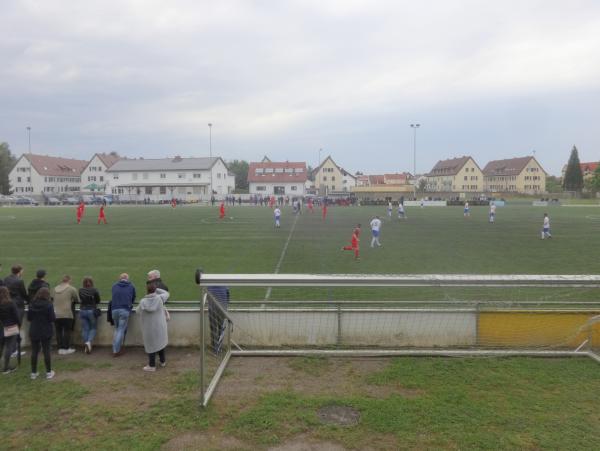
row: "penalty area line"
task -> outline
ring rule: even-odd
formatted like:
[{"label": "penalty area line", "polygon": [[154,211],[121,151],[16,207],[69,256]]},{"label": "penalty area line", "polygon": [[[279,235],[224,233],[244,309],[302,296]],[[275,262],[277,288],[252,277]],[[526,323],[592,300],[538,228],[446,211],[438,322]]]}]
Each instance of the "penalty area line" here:
[{"label": "penalty area line", "polygon": [[[275,268],[274,274],[278,274],[286,254],[292,236],[296,226],[297,220],[298,222],[299,215],[296,215],[288,236],[283,248],[278,262]],[[265,297],[265,301],[269,300],[272,291],[272,287],[268,287]],[[263,303],[262,307],[264,308],[265,306]]]}]

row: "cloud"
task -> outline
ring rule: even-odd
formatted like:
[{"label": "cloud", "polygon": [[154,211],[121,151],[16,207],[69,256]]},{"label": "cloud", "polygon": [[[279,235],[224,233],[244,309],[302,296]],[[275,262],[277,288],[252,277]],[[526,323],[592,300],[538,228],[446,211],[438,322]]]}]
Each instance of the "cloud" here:
[{"label": "cloud", "polygon": [[[88,155],[99,149],[85,149],[90,142],[111,143],[123,153],[162,152],[152,142],[171,147],[186,145],[190,150],[205,137],[207,122],[213,122],[229,144],[242,147],[226,151],[251,160],[262,156],[249,153],[260,148],[260,154],[279,152],[285,147],[301,158],[303,145],[337,148],[347,156],[364,152],[364,145],[375,146],[384,161],[389,148],[410,143],[410,132],[385,128],[381,125],[433,118],[447,134],[445,142],[457,142],[452,129],[442,125],[455,122],[456,110],[470,118],[470,128],[490,129],[482,120],[495,106],[509,103],[510,120],[535,122],[535,118],[518,118],[522,99],[542,100],[547,108],[560,110],[570,93],[587,102],[579,93],[598,91],[600,76],[600,5],[592,1],[513,1],[496,3],[428,1],[424,2],[337,0],[272,2],[254,1],[207,2],[142,0],[73,2],[64,0],[28,1],[11,0],[0,5],[0,23],[5,37],[0,44],[0,95],[6,102],[0,113],[0,139],[16,142],[22,149],[24,125],[31,124],[40,139],[38,146]],[[552,115],[542,117],[533,137],[522,131],[511,133],[504,145],[516,149],[528,148],[525,142],[545,141],[544,133],[557,127],[573,127],[583,137],[595,118],[568,118]],[[495,148],[481,136],[473,133],[472,149]],[[438,159],[460,151],[442,146],[430,150]],[[559,167],[559,148],[547,158],[553,168]]]}]

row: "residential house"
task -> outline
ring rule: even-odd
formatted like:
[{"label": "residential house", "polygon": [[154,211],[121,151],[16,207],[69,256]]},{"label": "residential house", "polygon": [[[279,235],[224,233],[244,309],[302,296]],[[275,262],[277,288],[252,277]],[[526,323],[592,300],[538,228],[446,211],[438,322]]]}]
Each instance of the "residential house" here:
[{"label": "residential house", "polygon": [[107,177],[106,170],[113,166],[118,161],[122,158],[117,154],[113,152],[108,154],[104,153],[97,153],[93,156],[84,169],[81,175],[82,193],[94,193],[107,194],[111,193],[110,179]]},{"label": "residential house", "polygon": [[177,156],[173,158],[151,159],[120,159],[105,171],[113,194],[119,195],[121,199],[132,200],[141,200],[148,198],[152,201],[165,201],[175,198],[187,201],[194,201],[207,200],[211,198],[211,194],[220,198],[232,192],[235,187],[235,176],[230,172],[221,157],[184,158]]},{"label": "residential house", "polygon": [[443,192],[464,193],[469,192],[473,193],[483,191],[483,174],[480,168],[473,158],[469,156],[462,157],[438,161],[429,173],[425,176],[427,181],[426,190],[433,192]]},{"label": "residential house", "polygon": [[537,160],[532,156],[490,161],[483,170],[484,176],[484,191],[491,192],[533,194],[540,194],[545,193],[546,187],[546,178],[547,174]]},{"label": "residential house", "polygon": [[337,165],[334,161],[331,156],[327,156],[318,167],[313,170],[312,175],[314,180],[311,187],[321,195],[350,193],[351,189],[357,185],[357,178],[348,171]]},{"label": "residential house", "polygon": [[81,174],[88,161],[27,153],[22,155],[17,161],[9,174],[9,181],[12,193],[19,195],[31,196],[40,199],[44,197],[55,197],[64,194],[71,194],[79,192],[81,187]]},{"label": "residential house", "polygon": [[307,179],[307,168],[305,162],[272,162],[265,157],[262,162],[251,162],[249,165],[248,178],[250,194],[269,196],[274,195],[305,196],[305,186]]}]

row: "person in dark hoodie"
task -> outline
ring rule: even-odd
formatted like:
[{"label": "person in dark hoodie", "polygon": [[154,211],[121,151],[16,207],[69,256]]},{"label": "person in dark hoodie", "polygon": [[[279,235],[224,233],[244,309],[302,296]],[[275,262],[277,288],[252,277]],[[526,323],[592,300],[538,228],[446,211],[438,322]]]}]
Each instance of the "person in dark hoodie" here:
[{"label": "person in dark hoodie", "polygon": [[31,380],[38,378],[37,365],[38,356],[40,349],[43,350],[47,379],[52,379],[55,374],[51,367],[51,355],[50,350],[53,331],[53,324],[55,320],[55,315],[53,306],[50,300],[50,290],[45,287],[41,287],[38,291],[35,297],[30,303],[27,315],[30,322],[29,333],[32,351],[31,360]]},{"label": "person in dark hoodie", "polygon": [[115,328],[113,338],[113,357],[117,357],[123,354],[122,347],[124,340],[129,318],[136,295],[136,291],[134,286],[129,280],[128,274],[122,273],[119,278],[119,282],[115,283],[112,288],[111,312]]},{"label": "person in dark hoodie", "polygon": [[39,269],[36,273],[36,277],[31,282],[28,288],[28,298],[33,299],[39,289],[43,287],[50,288],[49,284],[45,279],[46,275],[46,271],[43,269]]},{"label": "person in dark hoodie", "polygon": [[8,289],[4,286],[0,286],[0,324],[2,325],[4,334],[3,342],[4,354],[4,359],[3,374],[9,374],[14,371],[17,368],[9,366],[11,357],[17,345],[17,339],[21,327],[21,323],[16,305],[11,299]]},{"label": "person in dark hoodie", "polygon": [[99,291],[94,287],[94,283],[92,278],[88,276],[84,278],[82,283],[83,287],[79,289],[80,309],[82,340],[84,344],[84,352],[88,354],[92,352],[92,343],[96,335],[97,327],[97,320],[96,311],[100,302],[101,303]]},{"label": "person in dark hoodie", "polygon": [[[19,316],[19,321],[21,324],[25,313],[25,307],[29,300],[26,288],[22,278],[24,273],[24,269],[22,265],[16,264],[11,269],[11,274],[4,279],[4,284],[9,290],[11,299],[16,305]],[[20,335],[16,338],[20,343],[21,339]],[[21,356],[25,354],[25,352],[21,352]]]}]

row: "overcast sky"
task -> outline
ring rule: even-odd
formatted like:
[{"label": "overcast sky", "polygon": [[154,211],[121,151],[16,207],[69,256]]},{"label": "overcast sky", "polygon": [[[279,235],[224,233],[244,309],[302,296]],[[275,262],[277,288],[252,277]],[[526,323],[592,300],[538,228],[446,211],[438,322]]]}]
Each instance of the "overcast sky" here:
[{"label": "overcast sky", "polygon": [[582,161],[600,160],[600,1],[508,1],[258,0],[254,1],[142,0],[0,0],[0,141],[7,141],[16,155],[27,151],[27,126],[31,126],[31,151],[38,153],[87,159],[96,152],[113,150],[130,157],[205,156],[209,150],[208,122],[212,122],[213,154],[232,159],[260,160],[265,153],[273,160],[305,161],[315,166],[321,149],[347,170],[371,173],[413,170],[413,134],[409,124],[421,123],[417,136],[417,172],[427,171],[440,159],[471,154],[482,167],[490,160],[535,154],[547,171],[557,175],[576,144]]}]

